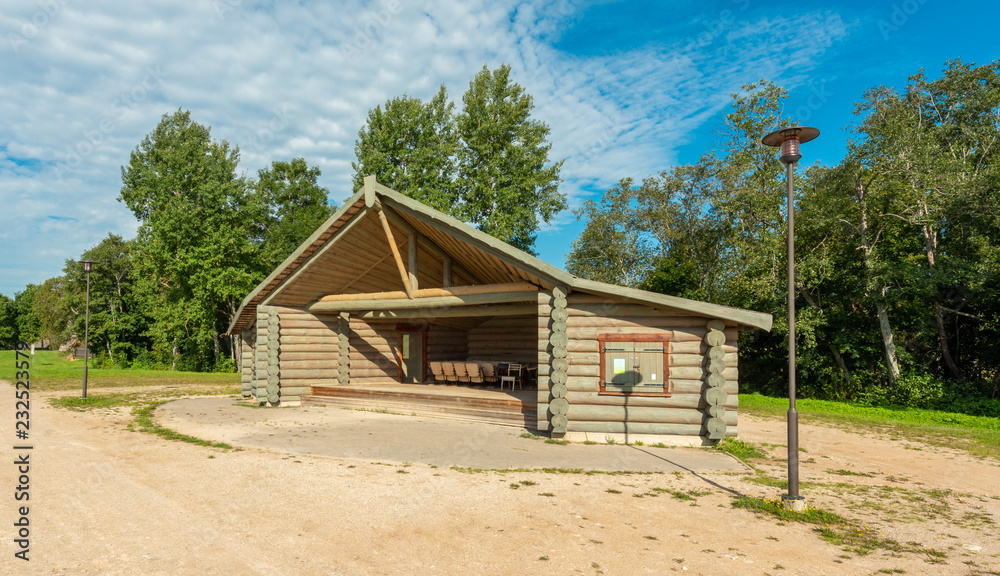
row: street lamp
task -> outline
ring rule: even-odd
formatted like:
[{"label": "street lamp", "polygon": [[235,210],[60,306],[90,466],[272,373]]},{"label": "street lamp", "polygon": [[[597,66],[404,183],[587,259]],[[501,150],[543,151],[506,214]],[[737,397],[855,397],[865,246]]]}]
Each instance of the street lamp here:
[{"label": "street lamp", "polygon": [[779,147],[781,152],[780,161],[786,165],[788,234],[787,239],[788,265],[788,336],[789,358],[789,409],[787,414],[788,486],[788,494],[781,496],[785,508],[801,512],[805,507],[805,499],[799,495],[798,420],[795,400],[796,393],[795,326],[794,267],[794,165],[801,157],[800,144],[815,139],[819,134],[819,130],[811,127],[795,126],[777,130],[767,135],[761,140],[766,146]]},{"label": "street lamp", "polygon": [[90,274],[95,261],[89,260],[78,261],[83,264],[87,280],[85,318],[84,362],[83,371],[82,396],[85,400],[87,396],[87,383],[89,351],[89,304],[90,282]]}]

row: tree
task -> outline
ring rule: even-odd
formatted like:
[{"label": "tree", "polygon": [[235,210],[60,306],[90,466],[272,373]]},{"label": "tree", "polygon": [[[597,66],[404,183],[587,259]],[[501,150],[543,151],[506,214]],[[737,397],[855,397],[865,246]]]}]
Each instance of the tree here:
[{"label": "tree", "polygon": [[254,231],[255,241],[259,243],[259,259],[263,274],[267,274],[284,260],[332,214],[334,207],[328,204],[328,190],[316,184],[321,172],[318,167],[309,167],[303,158],[296,158],[290,161],[274,161],[269,169],[258,170],[258,179],[254,186],[254,199],[256,215],[253,222],[256,227]]},{"label": "tree", "polygon": [[375,174],[382,183],[439,210],[471,223],[489,234],[525,251],[532,252],[540,223],[547,223],[566,206],[566,197],[558,191],[561,162],[549,164],[548,126],[530,117],[533,106],[532,99],[521,86],[510,80],[510,66],[503,65],[491,72],[486,66],[475,76],[463,98],[463,110],[456,115],[443,86],[428,103],[409,96],[394,98],[370,111],[366,125],[360,130],[355,149],[357,161],[353,163],[355,188],[360,188],[366,175]]},{"label": "tree", "polygon": [[466,218],[483,231],[532,254],[540,219],[546,223],[567,206],[566,197],[558,191],[562,161],[549,165],[548,153],[552,145],[546,141],[550,130],[547,125],[530,117],[534,100],[521,86],[510,81],[510,66],[502,65],[492,72],[486,67],[475,76],[463,98],[463,109],[456,120],[460,140],[458,185]]},{"label": "tree", "polygon": [[170,348],[175,359],[183,351],[190,368],[209,368],[218,363],[221,353],[219,336],[224,333],[241,300],[259,280],[248,220],[249,188],[245,179],[235,175],[240,152],[224,141],[212,140],[209,128],[191,121],[190,112],[178,110],[175,114],[164,115],[160,123],[132,152],[128,167],[122,167],[122,185],[120,197],[140,222],[135,262],[143,279],[140,287],[153,320],[150,335],[161,349]]},{"label": "tree", "polygon": [[16,316],[17,338],[32,343],[38,342],[41,335],[41,320],[35,312],[33,305],[35,295],[38,290],[38,285],[32,284],[28,284],[23,291],[15,292],[14,305]]},{"label": "tree", "polygon": [[7,350],[13,349],[16,345],[17,341],[17,322],[16,309],[14,300],[5,295],[0,294],[0,349]]},{"label": "tree", "polygon": [[32,305],[35,315],[39,318],[40,330],[40,338],[44,341],[48,341],[50,347],[57,346],[69,338],[67,331],[69,327],[69,321],[65,304],[65,295],[64,291],[65,277],[57,276],[46,280],[39,286],[34,296]]},{"label": "tree", "polygon": [[[136,264],[133,254],[136,249],[136,240],[127,241],[110,232],[101,242],[81,255],[81,259],[95,261],[90,277],[89,348],[96,353],[105,353],[112,362],[119,365],[126,365],[149,347],[149,338],[146,334],[150,327],[150,316],[157,303],[141,299],[136,289]],[[87,277],[83,265],[76,260],[66,260],[63,277],[59,277],[62,297],[55,316],[63,323],[68,323],[79,339],[84,333]]]},{"label": "tree", "polygon": [[428,103],[407,95],[394,98],[369,111],[367,122],[359,132],[355,147],[356,162],[352,162],[354,187],[360,189],[366,176],[374,173],[380,182],[399,192],[446,213],[457,215],[455,182],[457,139],[454,116],[454,104],[448,101],[444,85]]}]

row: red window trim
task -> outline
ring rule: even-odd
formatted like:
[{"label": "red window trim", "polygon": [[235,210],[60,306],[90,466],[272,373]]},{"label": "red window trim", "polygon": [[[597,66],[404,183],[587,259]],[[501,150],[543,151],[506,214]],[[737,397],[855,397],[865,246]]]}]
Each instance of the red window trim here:
[{"label": "red window trim", "polygon": [[[598,343],[600,363],[599,374],[600,395],[667,397],[671,396],[669,380],[669,341],[672,334],[598,334]],[[605,376],[606,372],[605,353],[605,346],[606,342],[662,342],[664,346],[663,359],[663,392],[632,392],[610,391],[606,390]]]}]

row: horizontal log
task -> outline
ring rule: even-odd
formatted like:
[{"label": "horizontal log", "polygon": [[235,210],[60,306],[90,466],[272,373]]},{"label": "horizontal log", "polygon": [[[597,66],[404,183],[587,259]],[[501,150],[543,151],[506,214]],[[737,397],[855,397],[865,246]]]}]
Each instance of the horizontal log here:
[{"label": "horizontal log", "polygon": [[279,364],[282,371],[291,370],[306,370],[310,369],[331,370],[336,370],[340,368],[336,361],[324,360],[290,360],[282,358]]},{"label": "horizontal log", "polygon": [[340,349],[339,343],[331,343],[327,344],[315,344],[305,345],[299,344],[281,346],[281,357],[285,357],[286,354],[315,355],[324,357],[330,355],[337,355]]},{"label": "horizontal log", "polygon": [[[566,417],[572,422],[625,422],[671,424],[701,424],[706,416],[705,412],[694,408],[674,408],[639,406],[585,405],[571,403]],[[732,413],[732,420],[735,425],[735,413]]]},{"label": "horizontal log", "polygon": [[302,328],[288,328],[281,326],[280,335],[282,339],[291,336],[315,336],[336,338],[338,334],[336,331],[328,329]]},{"label": "horizontal log", "polygon": [[[592,340],[576,340],[570,339],[566,347],[569,352],[576,351],[596,352],[598,349],[598,343],[596,339]],[[538,340],[538,352],[548,352],[551,346],[547,338],[543,340]]]},{"label": "horizontal log", "polygon": [[[531,283],[519,282],[521,283],[512,283],[490,284],[463,286],[455,286],[448,288],[434,288],[414,290],[412,294],[413,298],[428,298],[518,292],[526,291],[534,293],[539,289]],[[318,299],[319,302],[347,302],[363,300],[392,300],[409,299],[405,292],[395,291],[393,292],[386,292],[359,294],[337,294],[324,296]]]},{"label": "horizontal log", "polygon": [[436,308],[471,306],[486,304],[494,304],[520,302],[532,302],[536,296],[536,291],[513,291],[507,292],[407,299],[361,300],[349,301],[317,302],[308,306],[309,311],[365,311],[426,309],[430,311]]},{"label": "horizontal log", "polygon": [[413,310],[394,310],[364,311],[354,315],[365,319],[378,320],[433,320],[439,318],[471,317],[520,315],[534,313],[535,305],[513,304],[495,304],[493,305],[471,306],[462,306],[454,308],[419,309]]},{"label": "horizontal log", "polygon": [[286,349],[282,349],[279,360],[283,363],[287,361],[309,361],[314,360],[319,361],[336,362],[339,356],[338,350],[334,350],[329,352],[306,352],[290,351]]},{"label": "horizontal log", "polygon": [[281,386],[283,387],[309,388],[315,386],[335,386],[339,385],[337,378],[328,378],[326,379],[282,379]]},{"label": "horizontal log", "polygon": [[[701,436],[703,432],[703,426],[699,424],[634,423],[610,422],[575,422],[570,420],[566,426],[567,432],[607,433],[605,434],[617,433],[680,436]],[[735,435],[735,427],[731,427],[732,435]],[[727,436],[731,431],[727,430]]]},{"label": "horizontal log", "polygon": [[705,327],[707,318],[694,316],[679,316],[674,313],[635,305],[623,305],[606,307],[599,305],[571,305],[566,308],[569,313],[568,324],[579,327],[628,327],[638,325],[649,324],[657,326],[690,327]]},{"label": "horizontal log", "polygon": [[302,344],[328,344],[335,343],[337,339],[336,335],[330,334],[328,335],[296,335],[282,336],[280,342],[282,346],[292,346]]},{"label": "horizontal log", "polygon": [[[638,407],[654,407],[673,408],[696,409],[706,413],[709,407],[700,393],[687,393],[683,394],[675,393],[670,396],[658,397],[639,396],[603,395],[596,392],[585,392],[569,391],[566,397],[571,405],[600,405]],[[738,400],[734,394],[731,400],[724,405],[727,409],[735,411],[738,407]]]},{"label": "horizontal log", "polygon": [[334,370],[301,369],[282,369],[280,372],[279,380],[283,382],[287,379],[296,380],[330,379],[335,377],[338,371]]},{"label": "horizontal log", "polygon": [[311,386],[294,386],[288,385],[283,379],[280,389],[280,393],[282,400],[292,396],[296,397],[311,393]]}]

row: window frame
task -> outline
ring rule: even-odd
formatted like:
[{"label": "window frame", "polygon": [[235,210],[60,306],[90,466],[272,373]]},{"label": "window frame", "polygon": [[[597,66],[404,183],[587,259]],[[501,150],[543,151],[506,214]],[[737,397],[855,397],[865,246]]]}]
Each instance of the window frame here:
[{"label": "window frame", "polygon": [[[599,362],[599,395],[654,397],[668,397],[673,394],[670,390],[669,357],[669,344],[672,334],[625,333],[623,334],[598,334]],[[663,380],[662,391],[658,392],[648,391],[637,392],[637,391],[630,392],[607,390],[605,378],[606,374],[605,345],[609,342],[663,342]]]}]

